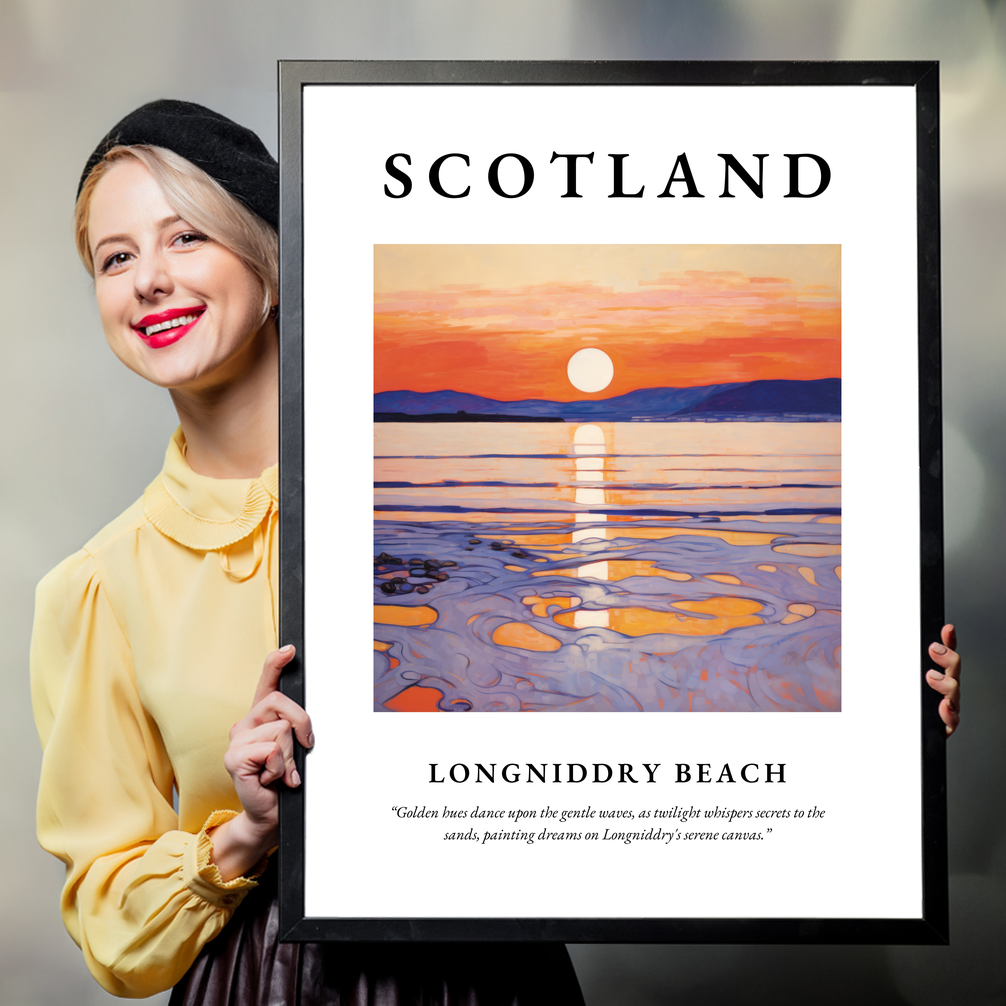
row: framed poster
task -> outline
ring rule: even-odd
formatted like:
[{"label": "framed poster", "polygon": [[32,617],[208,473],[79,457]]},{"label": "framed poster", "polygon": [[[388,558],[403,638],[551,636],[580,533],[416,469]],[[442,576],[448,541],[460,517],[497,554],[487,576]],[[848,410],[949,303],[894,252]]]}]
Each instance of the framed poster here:
[{"label": "framed poster", "polygon": [[939,347],[938,76],[935,64],[281,63],[282,630],[299,654],[284,687],[311,712],[318,746],[301,763],[304,789],[282,795],[281,918],[288,939],[837,942],[944,942],[947,933],[943,728],[923,675],[942,621]]}]

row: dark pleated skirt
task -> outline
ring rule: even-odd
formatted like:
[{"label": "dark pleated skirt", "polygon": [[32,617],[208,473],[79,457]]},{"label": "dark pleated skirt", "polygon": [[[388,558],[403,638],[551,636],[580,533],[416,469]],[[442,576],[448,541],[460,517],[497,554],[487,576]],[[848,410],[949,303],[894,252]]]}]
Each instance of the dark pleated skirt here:
[{"label": "dark pleated skirt", "polygon": [[173,990],[169,1006],[583,1006],[583,997],[564,944],[474,943],[278,943],[278,913],[273,869],[269,870],[260,887],[250,893],[219,936],[206,945],[183,980]]}]

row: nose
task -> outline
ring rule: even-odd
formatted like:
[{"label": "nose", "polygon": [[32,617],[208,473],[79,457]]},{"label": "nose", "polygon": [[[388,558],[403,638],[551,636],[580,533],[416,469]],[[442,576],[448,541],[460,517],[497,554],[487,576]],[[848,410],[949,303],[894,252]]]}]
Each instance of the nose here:
[{"label": "nose", "polygon": [[140,254],[133,274],[135,295],[138,301],[154,302],[173,293],[173,283],[170,273],[169,264],[165,255],[158,249],[151,249],[145,254]]}]

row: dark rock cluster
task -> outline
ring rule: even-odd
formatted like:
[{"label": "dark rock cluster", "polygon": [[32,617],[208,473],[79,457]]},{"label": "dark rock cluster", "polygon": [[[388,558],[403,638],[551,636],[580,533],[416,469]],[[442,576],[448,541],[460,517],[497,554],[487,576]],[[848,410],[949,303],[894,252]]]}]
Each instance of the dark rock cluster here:
[{"label": "dark rock cluster", "polygon": [[449,574],[443,569],[457,566],[456,562],[449,560],[441,561],[433,559],[411,558],[407,560],[383,552],[374,557],[374,574],[384,574],[390,572],[407,571],[407,576],[397,576],[380,580],[379,589],[386,594],[408,594],[413,592],[424,594],[429,592],[435,584],[429,583],[413,584],[409,578],[421,578],[439,582],[443,582],[449,579]]},{"label": "dark rock cluster", "polygon": [[[389,595],[418,593],[426,594],[439,582],[447,581],[451,576],[444,570],[458,566],[455,561],[418,558],[403,559],[383,551],[374,558],[374,574],[381,577],[377,585],[382,592]],[[490,549],[497,552],[509,551],[510,555],[520,559],[534,559],[533,555],[519,549],[509,549],[503,541],[493,541],[488,544]],[[476,546],[483,544],[482,539],[471,538],[465,551],[473,551]],[[430,583],[413,583],[414,578],[434,581]],[[383,574],[400,572],[406,575],[387,577]]]},{"label": "dark rock cluster", "polygon": [[[492,541],[489,546],[493,551],[506,551],[507,547],[503,542],[497,541]],[[519,549],[510,549],[510,554],[517,558],[532,558],[534,557]]]}]

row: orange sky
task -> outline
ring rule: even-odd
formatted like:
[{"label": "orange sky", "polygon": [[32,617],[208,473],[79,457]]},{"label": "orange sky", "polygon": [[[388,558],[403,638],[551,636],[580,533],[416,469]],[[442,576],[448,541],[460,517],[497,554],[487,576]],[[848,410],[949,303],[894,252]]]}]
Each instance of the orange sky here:
[{"label": "orange sky", "polygon": [[[811,379],[840,376],[840,247],[834,246],[422,246],[375,246],[375,391],[452,389],[502,400],[537,398],[564,401],[611,397],[644,387],[680,387],[770,378]],[[566,376],[566,363],[574,352],[589,345],[605,350],[614,363],[615,375],[607,389],[591,394],[576,390]]]}]

